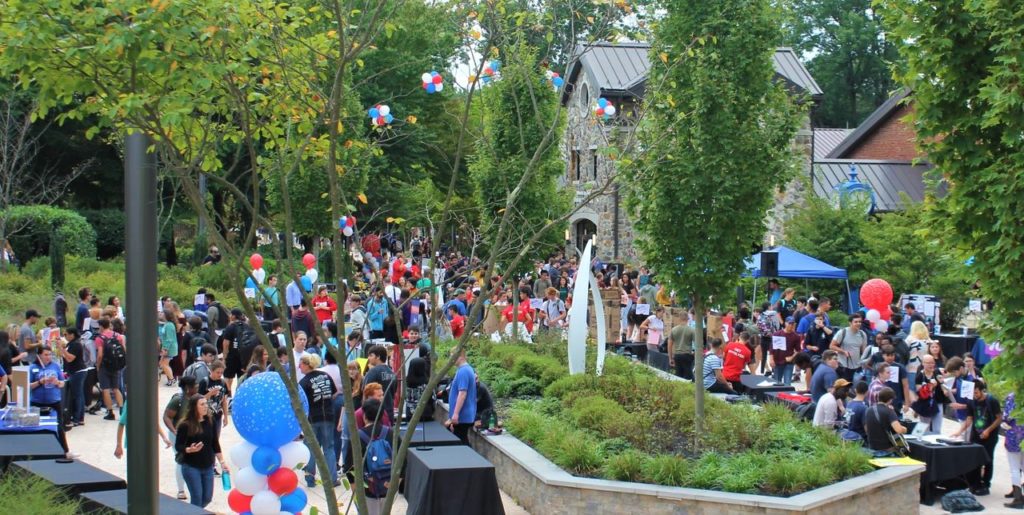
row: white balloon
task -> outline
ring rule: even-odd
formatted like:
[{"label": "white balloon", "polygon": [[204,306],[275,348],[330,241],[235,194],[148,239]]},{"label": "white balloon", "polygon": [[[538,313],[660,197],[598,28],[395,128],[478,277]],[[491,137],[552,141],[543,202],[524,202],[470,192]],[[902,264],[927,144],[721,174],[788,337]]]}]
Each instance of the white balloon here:
[{"label": "white balloon", "polygon": [[250,510],[253,515],[278,515],[281,511],[281,502],[279,496],[267,488],[255,494],[251,499]]},{"label": "white balloon", "polygon": [[613,105],[609,104],[604,110],[607,115],[613,115],[616,113],[616,109]]},{"label": "white balloon", "polygon": [[427,83],[432,82],[432,75],[429,73],[424,73],[421,77],[422,82]]},{"label": "white balloon", "polygon": [[240,470],[251,466],[251,459],[254,452],[257,448],[257,446],[246,441],[242,441],[231,448],[229,454],[232,463],[234,464],[235,468]]},{"label": "white balloon", "polygon": [[311,268],[306,271],[305,276],[309,278],[312,284],[316,284],[318,279],[318,272],[315,268]]},{"label": "white balloon", "polygon": [[298,465],[308,463],[310,458],[310,452],[306,445],[301,441],[294,441],[280,447],[279,451],[282,457],[280,466],[284,468],[293,469]]},{"label": "white balloon", "polygon": [[344,235],[344,236],[349,237],[353,235],[353,231],[352,227],[345,227],[342,231]]},{"label": "white balloon", "polygon": [[[239,470],[235,476],[235,486],[240,492],[246,495],[254,495],[268,488],[266,476],[258,473],[250,465]],[[275,509],[274,512],[275,514],[280,509]]]},{"label": "white balloon", "polygon": [[253,270],[252,275],[256,280],[258,284],[263,284],[266,277],[266,270],[260,268]]},{"label": "white balloon", "polygon": [[386,105],[382,105],[379,109],[379,111],[380,115],[386,117],[389,113],[390,115],[390,107]]},{"label": "white balloon", "polygon": [[882,333],[886,332],[889,326],[888,322],[884,320],[880,320],[875,322],[875,330]]},{"label": "white balloon", "polygon": [[438,83],[440,84],[435,84],[435,91],[438,92],[442,91],[444,88],[444,84],[442,83]]},{"label": "white balloon", "polygon": [[872,322],[876,322],[880,320],[881,316],[879,311],[874,309],[870,309],[866,315],[866,319]]}]

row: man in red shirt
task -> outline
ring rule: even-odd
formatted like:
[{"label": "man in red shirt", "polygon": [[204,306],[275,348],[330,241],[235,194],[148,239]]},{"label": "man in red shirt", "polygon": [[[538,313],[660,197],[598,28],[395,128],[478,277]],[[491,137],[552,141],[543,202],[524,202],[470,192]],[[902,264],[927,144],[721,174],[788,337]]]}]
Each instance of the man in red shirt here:
[{"label": "man in red shirt", "polygon": [[[534,311],[530,305],[530,299],[529,295],[533,292],[527,287],[521,287],[519,293],[520,296],[517,321],[525,325],[526,333],[533,334]],[[511,323],[513,320],[513,305],[511,301],[503,311],[502,315],[506,323]]]},{"label": "man in red shirt", "polygon": [[453,338],[457,339],[461,337],[465,329],[465,317],[459,315],[458,310],[455,306],[449,304],[448,310],[451,318],[449,322]]},{"label": "man in red shirt", "polygon": [[327,292],[327,286],[320,285],[317,295],[312,299],[315,313],[320,324],[322,325],[329,321],[333,321],[337,310],[337,303]]},{"label": "man in red shirt", "polygon": [[725,347],[724,354],[723,377],[732,384],[734,390],[738,392],[742,393],[745,389],[740,380],[743,370],[752,368],[752,364],[753,349],[751,347],[751,335],[745,331],[739,333],[739,339],[730,343]]}]

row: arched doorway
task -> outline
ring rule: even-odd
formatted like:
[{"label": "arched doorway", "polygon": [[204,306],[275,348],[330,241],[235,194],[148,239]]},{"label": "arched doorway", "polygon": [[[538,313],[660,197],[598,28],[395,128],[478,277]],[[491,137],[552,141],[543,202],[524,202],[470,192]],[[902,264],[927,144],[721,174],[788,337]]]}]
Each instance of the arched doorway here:
[{"label": "arched doorway", "polygon": [[595,223],[587,219],[580,219],[575,224],[575,232],[576,238],[575,242],[578,252],[582,252],[588,241],[592,239],[597,232],[597,228]]}]

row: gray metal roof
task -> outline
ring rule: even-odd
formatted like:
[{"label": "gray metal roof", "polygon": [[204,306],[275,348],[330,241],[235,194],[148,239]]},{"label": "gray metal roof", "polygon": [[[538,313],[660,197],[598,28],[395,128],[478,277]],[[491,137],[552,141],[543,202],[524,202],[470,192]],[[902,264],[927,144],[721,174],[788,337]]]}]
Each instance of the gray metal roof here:
[{"label": "gray metal roof", "polygon": [[[907,208],[902,202],[900,193],[904,193],[914,202],[920,202],[924,199],[927,186],[924,179],[924,174],[933,167],[929,164],[912,164],[904,162],[897,162],[833,159],[820,160],[814,164],[814,191],[819,197],[830,198],[834,195],[836,186],[848,180],[851,164],[856,164],[859,180],[871,186],[875,193],[877,210],[882,211],[895,211]],[[941,197],[947,191],[944,183],[939,185],[936,194]]]},{"label": "gray metal roof", "polygon": [[813,128],[814,140],[814,161],[823,159],[835,148],[843,142],[855,129],[827,128]]},{"label": "gray metal roof", "polygon": [[912,90],[906,88],[901,88],[873,112],[840,144],[833,149],[826,157],[839,159],[847,157],[848,153],[893,115],[909,96]]},{"label": "gray metal roof", "polygon": [[[568,86],[563,91],[562,101],[566,103],[580,72],[587,73],[588,83],[600,90],[600,95],[642,97],[650,66],[649,56],[650,44],[635,42],[614,43],[600,42],[576,47],[575,53],[579,57],[572,62],[566,75]],[[773,56],[773,64],[776,74],[795,90],[808,92],[816,101],[822,97],[823,92],[790,48],[778,48]]]}]

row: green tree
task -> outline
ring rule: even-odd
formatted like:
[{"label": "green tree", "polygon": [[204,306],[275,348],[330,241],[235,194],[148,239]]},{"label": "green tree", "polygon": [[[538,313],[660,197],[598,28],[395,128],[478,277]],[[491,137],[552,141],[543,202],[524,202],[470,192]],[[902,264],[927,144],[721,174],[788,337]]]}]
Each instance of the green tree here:
[{"label": "green tree", "polygon": [[[660,5],[667,14],[656,27],[652,49],[650,84],[666,85],[644,100],[651,107],[641,125],[639,139],[646,150],[636,169],[620,170],[620,179],[626,184],[628,205],[640,237],[638,243],[646,262],[656,270],[660,279],[692,301],[697,315],[697,376],[701,376],[703,339],[702,316],[710,295],[736,282],[753,245],[763,240],[766,214],[776,193],[795,173],[792,140],[797,127],[799,110],[773,78],[772,53],[780,40],[779,15],[769,1],[727,0],[709,3],[693,0],[667,0]],[[698,445],[703,423],[703,388],[697,388],[696,442]]]},{"label": "green tree", "polygon": [[816,127],[855,127],[888,98],[896,86],[888,66],[899,60],[895,45],[884,37],[883,23],[870,0],[791,0],[786,3],[786,25],[788,43],[804,55],[812,55],[807,65],[808,70],[824,91],[824,99],[811,115]]},{"label": "green tree", "polygon": [[891,0],[877,3],[907,64],[895,71],[899,81],[913,91],[914,121],[918,144],[935,166],[933,180],[944,180],[949,191],[935,202],[927,217],[932,234],[960,258],[975,257],[971,271],[980,282],[982,296],[996,302],[983,333],[988,339],[1001,341],[1005,350],[991,365],[996,376],[1007,381],[1013,390],[1024,395],[1024,292],[1021,288],[1021,271],[1024,266],[1024,226],[1019,222],[1024,206],[1024,152],[1019,141],[1024,130],[1024,91],[1020,87],[1020,57],[1024,51],[1024,6],[1018,2],[1000,1],[925,3],[907,0]]}]

